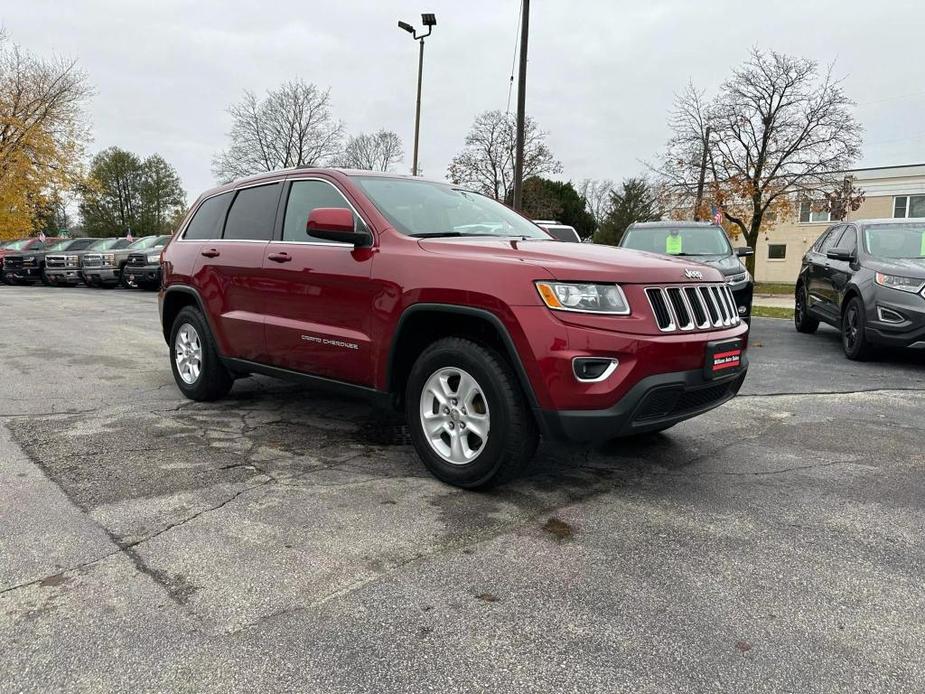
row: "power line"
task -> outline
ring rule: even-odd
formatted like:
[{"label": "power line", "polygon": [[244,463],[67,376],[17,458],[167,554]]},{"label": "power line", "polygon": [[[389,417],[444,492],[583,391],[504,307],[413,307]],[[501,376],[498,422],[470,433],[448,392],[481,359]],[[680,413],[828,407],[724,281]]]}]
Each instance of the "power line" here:
[{"label": "power line", "polygon": [[519,43],[520,28],[522,15],[523,0],[521,0],[520,6],[518,9],[515,33],[515,38],[509,82],[509,91],[507,101],[506,113],[510,113],[510,105],[514,83],[514,77],[517,55],[517,51]]}]

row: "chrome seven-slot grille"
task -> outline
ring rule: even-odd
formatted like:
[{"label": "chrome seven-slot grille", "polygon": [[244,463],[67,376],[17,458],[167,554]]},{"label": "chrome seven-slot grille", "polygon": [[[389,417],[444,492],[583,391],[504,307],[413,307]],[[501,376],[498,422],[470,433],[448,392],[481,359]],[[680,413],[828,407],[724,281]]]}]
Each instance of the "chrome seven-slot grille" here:
[{"label": "chrome seven-slot grille", "polygon": [[646,288],[645,292],[652,308],[659,329],[664,332],[731,327],[739,324],[740,319],[732,293],[725,284],[704,284],[698,285],[663,286]]},{"label": "chrome seven-slot grille", "polygon": [[103,263],[102,262],[102,254],[84,254],[82,258],[82,263],[83,267],[101,267]]}]

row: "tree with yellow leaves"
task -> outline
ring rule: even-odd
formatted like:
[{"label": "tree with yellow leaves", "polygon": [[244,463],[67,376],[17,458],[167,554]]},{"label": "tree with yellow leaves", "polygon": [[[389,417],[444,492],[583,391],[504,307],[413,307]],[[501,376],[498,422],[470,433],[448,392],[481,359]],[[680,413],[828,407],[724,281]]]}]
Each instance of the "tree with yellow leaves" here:
[{"label": "tree with yellow leaves", "polygon": [[43,210],[64,190],[70,190],[79,178],[84,143],[89,139],[83,107],[91,93],[86,76],[73,60],[56,59],[46,60],[34,56],[15,45],[8,44],[5,36],[0,33],[0,240],[26,236],[36,230]]}]

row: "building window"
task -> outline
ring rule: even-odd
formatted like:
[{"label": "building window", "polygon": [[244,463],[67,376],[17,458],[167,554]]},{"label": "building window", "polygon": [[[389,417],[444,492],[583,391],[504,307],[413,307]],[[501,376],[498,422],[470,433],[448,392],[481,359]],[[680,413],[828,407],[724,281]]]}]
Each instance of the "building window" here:
[{"label": "building window", "polygon": [[768,260],[784,260],[786,257],[786,244],[768,244]]},{"label": "building window", "polygon": [[925,195],[919,195],[915,196],[895,196],[894,203],[893,218],[920,218],[925,217]]},{"label": "building window", "polygon": [[800,214],[799,221],[802,223],[819,223],[831,221],[831,216],[829,212],[823,209],[817,211],[812,208],[820,208],[824,204],[820,201],[801,200],[800,205]]}]

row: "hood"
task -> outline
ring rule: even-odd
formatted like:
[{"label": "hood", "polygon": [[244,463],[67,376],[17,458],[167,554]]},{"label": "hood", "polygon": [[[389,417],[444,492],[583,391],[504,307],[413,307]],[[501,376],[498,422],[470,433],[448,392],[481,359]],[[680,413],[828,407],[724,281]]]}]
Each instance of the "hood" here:
[{"label": "hood", "polygon": [[747,270],[736,255],[717,255],[715,256],[687,257],[686,260],[698,262],[717,269],[725,276],[729,276],[739,274]]},{"label": "hood", "polygon": [[880,258],[869,258],[871,259],[863,264],[876,272],[925,280],[925,258],[892,259]]},{"label": "hood", "polygon": [[602,281],[629,284],[656,283],[683,283],[693,281],[685,276],[686,269],[703,273],[703,281],[718,282],[724,280],[721,273],[688,258],[678,258],[604,245],[540,240],[498,239],[485,237],[461,238],[424,239],[419,242],[420,247],[427,252],[480,262],[523,263],[547,270],[555,279],[565,281]]}]

